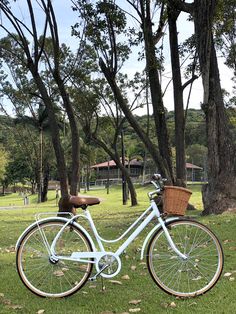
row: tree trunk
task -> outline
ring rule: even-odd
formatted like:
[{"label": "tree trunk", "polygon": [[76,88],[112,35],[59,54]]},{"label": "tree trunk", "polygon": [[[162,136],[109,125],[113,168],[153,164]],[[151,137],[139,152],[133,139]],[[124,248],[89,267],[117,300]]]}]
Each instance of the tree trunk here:
[{"label": "tree trunk", "polygon": [[66,109],[67,116],[68,116],[71,133],[72,141],[71,140],[72,148],[72,167],[71,172],[70,193],[72,195],[77,195],[78,191],[79,175],[79,168],[80,148],[79,133],[77,124],[73,108],[70,101],[68,93],[67,93],[63,82],[58,71],[57,71],[53,73],[53,74],[56,81],[62,97],[63,101],[64,108]]},{"label": "tree trunk", "polygon": [[47,200],[48,187],[49,181],[49,177],[50,171],[48,163],[47,165],[45,165],[44,173],[43,182],[41,197],[41,202],[46,202]]},{"label": "tree trunk", "polygon": [[168,178],[171,178],[171,181],[174,182],[174,178],[172,165],[171,152],[167,127],[165,114],[165,110],[162,97],[162,92],[159,78],[158,69],[158,61],[156,55],[155,47],[154,36],[152,29],[152,23],[150,11],[150,4],[146,4],[146,8],[145,12],[142,12],[142,25],[144,37],[146,59],[146,63],[147,71],[149,79],[150,88],[153,110],[153,114],[155,123],[156,131],[158,142],[158,148],[164,164],[166,169],[168,172]]},{"label": "tree trunk", "polygon": [[226,210],[236,210],[236,168],[235,157],[236,151],[229,128],[229,122],[225,111],[221,87],[217,60],[212,33],[212,21],[216,2],[213,0],[209,1],[199,0],[195,0],[194,13],[195,31],[197,39],[197,45],[204,90],[204,101],[202,107],[205,113],[206,121],[206,127],[208,147],[208,184],[203,187],[203,197],[204,209],[203,214],[217,213],[221,213]]},{"label": "tree trunk", "polygon": [[45,86],[42,80],[34,66],[31,64],[29,64],[29,68],[31,72],[35,82],[38,88],[45,105],[47,109],[50,123],[50,127],[53,145],[57,162],[58,176],[59,174],[60,184],[60,188],[62,197],[67,196],[68,196],[68,188],[67,175],[66,166],[63,149],[62,149],[61,145],[58,125],[55,114],[54,108]]},{"label": "tree trunk", "polygon": [[173,82],[174,97],[175,119],[175,137],[176,159],[176,185],[186,187],[186,172],[185,149],[185,120],[184,113],[183,94],[183,90],[181,78],[180,64],[179,59],[178,39],[178,35],[176,23],[177,18],[179,14],[179,11],[168,8],[169,39],[171,55],[171,59]]}]

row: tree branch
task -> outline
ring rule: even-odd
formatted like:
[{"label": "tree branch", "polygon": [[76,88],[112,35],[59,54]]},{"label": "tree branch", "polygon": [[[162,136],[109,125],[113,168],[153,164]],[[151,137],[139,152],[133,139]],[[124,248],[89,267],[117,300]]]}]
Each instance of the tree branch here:
[{"label": "tree branch", "polygon": [[187,13],[192,14],[193,12],[194,7],[194,3],[186,3],[181,0],[167,0],[168,5],[172,8],[175,9],[186,12]]},{"label": "tree branch", "polygon": [[193,83],[194,81],[194,80],[198,79],[198,76],[197,75],[193,75],[189,80],[182,85],[182,90],[184,90],[188,85]]}]

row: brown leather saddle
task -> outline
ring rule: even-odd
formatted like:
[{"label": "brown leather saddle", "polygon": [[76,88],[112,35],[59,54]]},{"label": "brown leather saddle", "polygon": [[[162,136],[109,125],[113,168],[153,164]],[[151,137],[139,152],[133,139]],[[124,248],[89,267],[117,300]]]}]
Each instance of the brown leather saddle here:
[{"label": "brown leather saddle", "polygon": [[91,196],[79,195],[77,196],[70,196],[69,201],[69,203],[73,205],[73,207],[77,208],[79,207],[83,207],[95,205],[100,203],[101,200],[99,198]]}]

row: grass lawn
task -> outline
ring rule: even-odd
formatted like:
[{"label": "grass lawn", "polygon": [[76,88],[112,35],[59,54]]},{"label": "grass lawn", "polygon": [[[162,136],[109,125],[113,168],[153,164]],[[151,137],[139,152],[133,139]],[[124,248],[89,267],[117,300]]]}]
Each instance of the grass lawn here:
[{"label": "grass lawn", "polygon": [[[0,197],[0,207],[6,207],[0,209],[0,313],[47,313],[63,313],[70,314],[77,313],[81,314],[142,313],[148,314],[165,313],[235,313],[236,303],[235,293],[236,289],[236,239],[235,235],[236,225],[236,214],[225,214],[218,216],[200,217],[202,207],[200,185],[188,186],[194,191],[190,202],[200,210],[190,211],[186,215],[193,216],[210,227],[219,237],[223,245],[225,256],[225,265],[221,279],[213,289],[204,295],[193,299],[182,300],[166,294],[155,285],[150,276],[144,262],[140,260],[140,248],[148,230],[146,230],[135,240],[122,257],[122,270],[114,279],[120,283],[114,283],[107,279],[105,281],[105,290],[102,291],[101,278],[95,282],[89,282],[78,292],[72,296],[65,299],[57,300],[39,298],[26,289],[21,282],[16,272],[14,247],[18,237],[29,224],[33,222],[35,213],[42,212],[57,212],[55,201],[55,192],[49,192],[49,202],[40,205],[36,203],[37,196],[30,196],[30,205],[23,206],[23,200],[19,195],[15,194]],[[105,190],[92,191],[89,193],[100,197],[104,200],[100,205],[92,206],[91,211],[97,227],[103,237],[111,239],[117,238],[148,204],[147,193],[152,187],[137,188],[139,205],[134,208],[121,205],[122,201],[121,192],[118,188],[112,188],[108,196]],[[132,304],[132,300],[140,301],[136,305]],[[123,275],[128,275],[130,279],[123,279]],[[115,249],[112,245],[110,250]]]}]

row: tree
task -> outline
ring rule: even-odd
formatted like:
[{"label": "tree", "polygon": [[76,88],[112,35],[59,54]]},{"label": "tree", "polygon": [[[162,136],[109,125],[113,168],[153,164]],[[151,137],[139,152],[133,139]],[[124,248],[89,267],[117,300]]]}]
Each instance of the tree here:
[{"label": "tree", "polygon": [[[126,20],[124,12],[112,1],[99,1],[93,5],[90,1],[78,1],[73,1],[74,5],[74,10],[78,10],[80,16],[86,23],[85,34],[93,45],[99,57],[99,63],[101,70],[110,86],[115,98],[126,118],[133,128],[150,153],[163,176],[168,177],[171,183],[174,181],[171,160],[171,153],[165,119],[165,112],[162,99],[162,94],[158,74],[158,62],[155,52],[155,44],[157,39],[160,34],[155,34],[152,30],[152,24],[149,0],[146,7],[144,1],[140,1],[140,7],[135,5],[135,1],[128,1],[134,7],[140,19],[140,33],[143,40],[144,37],[148,77],[151,88],[156,134],[159,144],[158,148],[152,142],[138,123],[132,112],[132,106],[130,105],[126,95],[120,87],[119,76],[121,67],[129,55],[130,49],[127,44],[118,40],[119,35],[125,32]],[[162,27],[161,25],[159,31],[161,33]],[[143,85],[142,90],[146,87]]]},{"label": "tree", "polygon": [[219,70],[214,42],[213,33],[214,16],[217,4],[217,1],[213,0],[206,1],[202,0],[196,0],[192,3],[187,3],[177,0],[169,0],[168,3],[174,8],[186,11],[192,15],[194,20],[197,50],[202,78],[204,94],[202,107],[204,111],[206,119],[206,126],[208,153],[208,184],[204,186],[203,190],[204,214],[215,213],[221,213],[227,209],[236,207],[236,194],[235,189],[236,177],[235,156],[236,150],[231,137],[228,118],[226,114],[220,82]]},{"label": "tree", "polygon": [[180,186],[186,186],[186,178],[185,155],[185,129],[186,125],[187,109],[184,111],[183,90],[197,78],[193,70],[192,76],[189,80],[182,85],[179,47],[178,40],[177,19],[181,11],[175,10],[168,6],[168,14],[169,36],[172,71],[173,90],[174,96],[174,103],[175,111],[174,115],[175,119],[175,136],[176,158],[176,184]]},{"label": "tree", "polygon": [[[60,45],[56,17],[52,4],[50,0],[42,0],[36,3],[44,15],[44,27],[41,34],[37,26],[37,19],[36,10],[31,1],[27,1],[26,5],[30,18],[30,22],[27,26],[25,22],[15,15],[14,11],[7,2],[0,2],[0,8],[2,13],[10,23],[14,32],[7,28],[2,23],[0,26],[8,35],[11,40],[11,46],[9,46],[8,51],[31,74],[41,99],[44,103],[47,109],[50,125],[52,140],[56,156],[62,196],[68,198],[68,191],[67,172],[65,158],[60,139],[60,134],[55,113],[55,108],[53,100],[50,96],[50,92],[40,69],[48,70],[53,79],[57,89],[57,94],[60,98],[69,120],[72,137],[72,167],[71,194],[77,194],[79,166],[79,140],[77,124],[72,106],[67,92],[66,81],[68,73],[64,77],[63,66],[63,56]],[[21,58],[15,54],[15,48],[22,50]],[[48,48],[48,41],[46,40],[48,33],[50,37],[50,51]],[[73,61],[73,66],[76,66],[77,63]],[[43,64],[42,60],[47,63]]]}]

